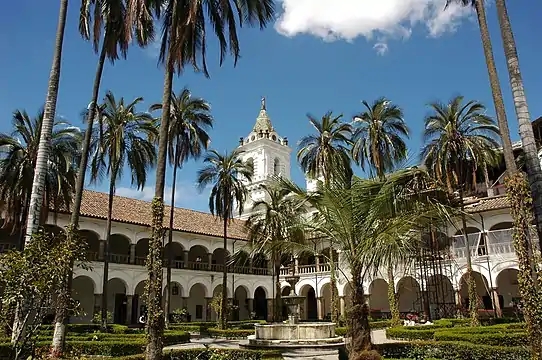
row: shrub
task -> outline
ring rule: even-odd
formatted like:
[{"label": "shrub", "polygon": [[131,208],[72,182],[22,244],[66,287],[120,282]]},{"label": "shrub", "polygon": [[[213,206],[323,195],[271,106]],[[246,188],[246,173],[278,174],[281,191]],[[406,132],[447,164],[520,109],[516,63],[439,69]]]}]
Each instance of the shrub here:
[{"label": "shrub", "polygon": [[373,350],[369,351],[364,351],[356,354],[350,359],[354,360],[381,360],[382,358],[380,354],[376,351]]},{"label": "shrub", "polygon": [[426,329],[427,326],[419,327],[400,327],[390,328],[386,329],[386,334],[387,338],[393,339],[404,340],[429,340],[433,339],[434,334],[437,329],[434,328]]},{"label": "shrub", "polygon": [[376,350],[386,358],[400,358],[423,359],[434,358],[446,360],[455,360],[459,359],[474,360],[486,360],[490,359],[509,360],[527,360],[531,359],[531,355],[530,350],[526,347],[511,347],[497,346],[479,345],[463,342],[453,342],[445,341],[441,342],[429,341],[416,341],[407,343],[393,343],[379,344],[375,345]]},{"label": "shrub", "polygon": [[[184,349],[168,351],[164,352],[162,360],[257,360],[275,358],[280,358],[280,352],[271,351],[228,349],[211,349],[211,350],[200,348],[202,349]],[[129,356],[119,357],[111,359],[109,360],[144,360],[144,356],[141,354]]]},{"label": "shrub", "polygon": [[526,346],[529,344],[528,337],[526,332],[512,333],[481,333],[475,334],[467,332],[461,333],[443,331],[434,333],[434,340],[439,341],[462,341],[475,344],[497,346]]},{"label": "shrub", "polygon": [[346,327],[336,327],[335,330],[335,334],[338,336],[346,336],[348,332],[348,328]]}]

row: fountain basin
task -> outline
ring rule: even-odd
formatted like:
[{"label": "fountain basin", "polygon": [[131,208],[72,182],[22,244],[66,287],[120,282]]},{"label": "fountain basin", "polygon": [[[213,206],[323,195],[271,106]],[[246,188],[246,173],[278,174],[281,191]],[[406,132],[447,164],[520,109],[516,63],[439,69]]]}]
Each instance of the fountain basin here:
[{"label": "fountain basin", "polygon": [[262,340],[316,340],[338,338],[335,333],[335,323],[312,323],[284,324],[279,323],[275,324],[255,324],[255,338]]}]

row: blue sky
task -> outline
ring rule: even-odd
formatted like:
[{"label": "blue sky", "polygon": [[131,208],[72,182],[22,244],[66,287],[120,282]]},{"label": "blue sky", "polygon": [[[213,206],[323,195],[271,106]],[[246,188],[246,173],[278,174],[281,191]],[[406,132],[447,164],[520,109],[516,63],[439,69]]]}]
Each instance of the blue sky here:
[{"label": "blue sky", "polygon": [[[347,118],[362,110],[361,100],[371,101],[383,95],[403,108],[412,135],[408,143],[411,153],[417,154],[428,102],[439,100],[445,101],[457,94],[486,103],[490,115],[494,112],[476,20],[470,11],[454,8],[445,13],[441,12],[443,0],[288,0],[277,2],[280,18],[266,30],[242,29],[240,35],[242,57],[235,69],[230,60],[218,68],[218,53],[213,39],[208,50],[211,79],[189,71],[174,80],[175,91],[187,85],[195,96],[203,97],[211,103],[216,124],[212,132],[212,147],[222,151],[231,149],[238,144],[239,137],[249,134],[259,110],[261,96],[267,96],[267,107],[274,126],[281,136],[287,136],[294,149],[292,160],[292,174],[295,181],[302,183],[304,179],[295,161],[296,142],[311,130],[306,118],[307,112],[319,116],[330,110]],[[9,132],[12,111],[21,107],[34,114],[44,102],[51,63],[59,0],[27,0],[8,3],[0,15],[0,132]],[[77,125],[81,125],[80,112],[89,103],[97,59],[90,44],[80,38],[77,28],[79,1],[71,0],[68,13],[57,114]],[[105,66],[101,98],[107,89],[130,100],[137,96],[144,97],[145,103],[140,110],[161,99],[164,75],[156,60],[157,46],[145,49],[131,48],[127,60]],[[542,74],[537,66],[542,54],[533,29],[538,29],[542,3],[533,2],[526,6],[519,2],[509,1],[509,13],[516,39],[532,117],[542,116]],[[489,1],[488,18],[513,140],[518,139],[516,122],[494,6]],[[177,185],[179,206],[206,211],[208,193],[198,194],[193,184],[201,163],[189,162],[181,171]],[[152,198],[154,174],[144,192],[130,190],[130,176],[126,174],[119,185],[119,193],[145,199]],[[105,192],[108,184],[104,183],[92,187]]]}]

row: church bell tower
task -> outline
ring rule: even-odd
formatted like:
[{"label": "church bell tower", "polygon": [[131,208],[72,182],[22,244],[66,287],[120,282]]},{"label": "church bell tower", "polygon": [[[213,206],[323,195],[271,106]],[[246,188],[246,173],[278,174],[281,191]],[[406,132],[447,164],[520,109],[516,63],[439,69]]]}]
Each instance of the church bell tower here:
[{"label": "church bell tower", "polygon": [[264,96],[261,100],[261,108],[252,131],[245,137],[240,138],[239,147],[243,152],[240,156],[242,160],[253,164],[254,171],[252,181],[244,183],[247,187],[249,194],[245,203],[243,213],[238,216],[242,219],[246,219],[251,215],[253,211],[252,207],[255,201],[263,200],[265,197],[265,191],[261,189],[261,185],[267,182],[274,176],[290,179],[290,154],[292,150],[288,145],[288,139],[285,137],[280,137],[273,127],[267,112],[266,100]]}]

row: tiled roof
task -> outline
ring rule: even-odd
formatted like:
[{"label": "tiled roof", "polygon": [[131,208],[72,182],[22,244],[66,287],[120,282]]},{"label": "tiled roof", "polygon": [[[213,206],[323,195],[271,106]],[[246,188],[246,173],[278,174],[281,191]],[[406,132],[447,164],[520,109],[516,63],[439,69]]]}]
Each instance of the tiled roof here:
[{"label": "tiled roof", "polygon": [[500,196],[491,197],[485,198],[480,198],[473,201],[466,201],[465,210],[470,213],[475,213],[493,210],[503,209],[509,207],[508,199],[505,194]]},{"label": "tiled roof", "polygon": [[[211,214],[182,208],[175,208],[174,217],[174,230],[218,237],[223,237],[223,224],[221,220]],[[146,226],[151,226],[152,219],[150,202],[119,196],[114,196],[112,216],[113,221],[128,223]],[[89,190],[85,190],[83,194],[81,209],[81,216],[105,219],[107,218],[107,214],[108,194]],[[241,220],[232,220],[228,227],[228,237],[230,238],[246,240],[246,233],[244,227],[245,222]],[[165,206],[165,211],[164,226],[169,228],[169,222],[170,206]]]}]

